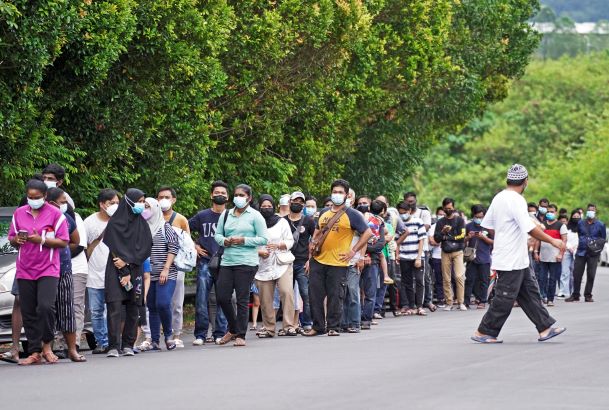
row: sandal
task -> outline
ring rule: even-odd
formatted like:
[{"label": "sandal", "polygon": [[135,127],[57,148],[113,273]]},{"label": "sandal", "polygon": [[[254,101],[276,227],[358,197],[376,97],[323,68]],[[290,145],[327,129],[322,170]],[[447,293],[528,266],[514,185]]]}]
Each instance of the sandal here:
[{"label": "sandal", "polygon": [[477,305],[477,309],[484,309],[486,308],[485,303],[480,303]]},{"label": "sandal", "polygon": [[256,331],[258,330],[257,325],[254,325],[250,327],[250,331]]},{"label": "sandal", "polygon": [[430,311],[431,312],[435,312],[437,310],[437,306],[435,304],[431,303],[430,302],[427,306],[427,307]]},{"label": "sandal", "polygon": [[236,338],[234,344],[232,344],[236,347],[242,347],[246,346],[246,343],[244,339],[242,338]]},{"label": "sandal", "polygon": [[410,309],[406,310],[403,314],[403,316],[412,316],[416,314],[418,312],[414,309]]},{"label": "sandal", "polygon": [[87,360],[84,355],[78,354],[75,356],[70,356],[69,359],[73,362],[78,362],[82,363],[83,362],[87,362]]},{"label": "sandal", "polygon": [[215,338],[212,336],[210,336],[205,338],[205,343],[215,343]]},{"label": "sandal", "polygon": [[541,337],[537,340],[540,342],[543,342],[553,338],[563,333],[568,329],[565,328],[551,328],[549,332],[546,336]]},{"label": "sandal", "polygon": [[394,317],[398,317],[402,316],[402,312],[398,311],[393,311],[392,313]]},{"label": "sandal", "polygon": [[48,352],[46,353],[42,353],[41,355],[48,364],[54,364],[58,362],[59,358],[52,352]]},{"label": "sandal", "polygon": [[340,336],[340,333],[338,331],[334,330],[329,330],[328,332],[328,336]]},{"label": "sandal", "polygon": [[273,338],[274,336],[271,332],[267,331],[263,331],[265,332],[258,332],[257,335],[258,338]]},{"label": "sandal", "polygon": [[298,332],[293,328],[288,328],[286,332],[285,331],[285,336],[297,336],[298,334]]},{"label": "sandal", "polygon": [[418,310],[417,308],[416,315],[421,316],[427,316],[427,312],[423,308],[419,308]]},{"label": "sandal", "polygon": [[277,332],[277,336],[282,337],[287,335],[287,333],[285,329],[281,329]]},{"label": "sandal", "polygon": [[169,351],[175,350],[177,346],[175,340],[171,339],[165,339],[166,349]]},{"label": "sandal", "polygon": [[13,352],[9,351],[4,353],[0,355],[0,361],[2,361],[13,364],[17,364],[19,363],[18,354],[16,356]]},{"label": "sandal", "polygon": [[25,359],[19,361],[18,364],[19,365],[23,366],[41,364],[42,362],[42,357],[40,353],[33,353]]},{"label": "sandal", "polygon": [[500,344],[504,342],[500,340],[499,340],[492,336],[487,335],[483,335],[481,336],[472,336],[471,339],[475,342],[482,344]]},{"label": "sandal", "polygon": [[311,337],[319,335],[320,333],[315,330],[315,329],[311,329],[306,331],[303,333],[303,336],[307,337]]},{"label": "sandal", "polygon": [[225,345],[230,342],[233,338],[233,335],[229,332],[228,332],[216,343],[219,345]]}]

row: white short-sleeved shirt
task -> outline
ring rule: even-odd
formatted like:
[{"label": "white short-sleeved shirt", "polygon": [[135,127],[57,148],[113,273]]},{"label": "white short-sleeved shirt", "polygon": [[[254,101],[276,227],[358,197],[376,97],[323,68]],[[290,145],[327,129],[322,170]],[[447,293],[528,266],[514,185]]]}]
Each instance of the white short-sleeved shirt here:
[{"label": "white short-sleeved shirt", "polygon": [[527,203],[523,196],[512,190],[504,190],[495,196],[482,222],[482,226],[495,231],[491,268],[500,271],[509,271],[526,269],[530,265],[527,244],[528,233],[535,228],[528,213]]},{"label": "white short-sleeved shirt", "polygon": [[[102,240],[95,248],[88,262],[88,270],[87,287],[97,289],[105,289],[105,272],[110,250]],[[88,246],[99,237],[105,230],[108,222],[100,220],[97,213],[95,213],[86,218],[84,222],[87,235],[87,244]]]},{"label": "white short-sleeved shirt", "polygon": [[[80,254],[73,258],[72,259],[72,273],[75,274],[88,274],[88,264],[85,251],[84,249]],[[77,230],[79,234],[80,240],[79,246],[81,246],[86,250],[88,244],[88,240],[85,225],[83,220],[80,215],[77,213],[75,213],[76,219]]]},{"label": "white short-sleeved shirt", "polygon": [[[413,217],[420,218],[425,226],[431,226],[431,214],[429,210],[425,209],[417,208],[417,209],[413,215]],[[427,235],[424,240],[423,250],[426,252],[430,250],[430,247]],[[425,228],[426,230],[427,232],[427,228]]]},{"label": "white short-sleeved shirt", "polygon": [[[432,246],[430,245],[432,259],[441,259],[441,246]],[[434,236],[436,224],[432,224],[430,228],[428,234],[428,240]]]}]

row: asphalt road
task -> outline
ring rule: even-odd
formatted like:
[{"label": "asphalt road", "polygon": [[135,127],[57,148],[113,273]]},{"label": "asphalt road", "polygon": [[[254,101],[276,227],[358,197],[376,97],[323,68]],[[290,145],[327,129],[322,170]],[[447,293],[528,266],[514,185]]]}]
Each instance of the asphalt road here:
[{"label": "asphalt road", "polygon": [[147,353],[132,357],[112,359],[87,354],[89,362],[84,364],[63,363],[25,368],[0,363],[0,401],[3,409],[168,409],[219,408],[234,409],[278,409],[282,408],[347,409],[528,409],[609,409],[609,332],[608,328],[609,292],[609,269],[602,268],[597,277],[595,303],[566,304],[560,299],[551,312],[560,325],[569,327],[567,333],[549,342],[538,344],[536,330],[519,309],[514,310],[501,336],[505,341],[503,345],[476,345],[468,339],[483,314],[479,311],[459,312],[437,312],[426,317],[386,318],[372,330],[356,335],[264,339],[248,338],[248,347],[216,346],[192,347],[190,335],[185,349],[172,352]]}]

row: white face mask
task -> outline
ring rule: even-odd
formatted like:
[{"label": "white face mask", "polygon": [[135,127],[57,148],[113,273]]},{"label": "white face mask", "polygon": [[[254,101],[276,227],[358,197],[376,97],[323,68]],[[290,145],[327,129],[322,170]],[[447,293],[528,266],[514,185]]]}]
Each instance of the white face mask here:
[{"label": "white face mask", "polygon": [[114,213],[115,213],[118,208],[118,204],[113,204],[109,206],[105,209],[105,211],[108,216],[112,217]]},{"label": "white face mask", "polygon": [[59,206],[60,211],[64,214],[68,211],[68,205],[67,203],[65,204],[60,204],[60,208]]},{"label": "white face mask", "polygon": [[57,182],[55,181],[44,181],[44,182],[48,189],[49,188],[56,188],[57,186]]},{"label": "white face mask", "polygon": [[172,208],[172,202],[170,199],[164,198],[159,201],[159,205],[160,205],[162,211],[165,212]]},{"label": "white face mask", "polygon": [[37,199],[33,199],[27,198],[28,204],[32,209],[37,210],[41,208],[44,204],[45,203],[45,199],[43,198]]}]

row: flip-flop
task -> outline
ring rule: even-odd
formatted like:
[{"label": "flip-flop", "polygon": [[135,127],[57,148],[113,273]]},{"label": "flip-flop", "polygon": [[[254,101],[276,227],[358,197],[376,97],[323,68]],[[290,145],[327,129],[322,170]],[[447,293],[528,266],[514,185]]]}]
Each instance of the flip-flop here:
[{"label": "flip-flop", "polygon": [[549,333],[545,337],[541,337],[537,340],[540,342],[543,342],[553,338],[563,333],[568,329],[565,328],[551,328]]},{"label": "flip-flop", "polygon": [[477,343],[484,344],[500,344],[504,342],[493,337],[488,335],[483,335],[485,336],[472,336],[471,339],[472,340]]},{"label": "flip-flop", "polygon": [[18,364],[19,362],[19,360],[14,357],[12,353],[13,352],[6,352],[1,355],[0,356],[0,361],[2,361],[13,364]]},{"label": "flip-flop", "polygon": [[70,361],[79,363],[86,362],[87,362],[87,360],[84,355],[79,354],[75,357],[69,357]]}]

